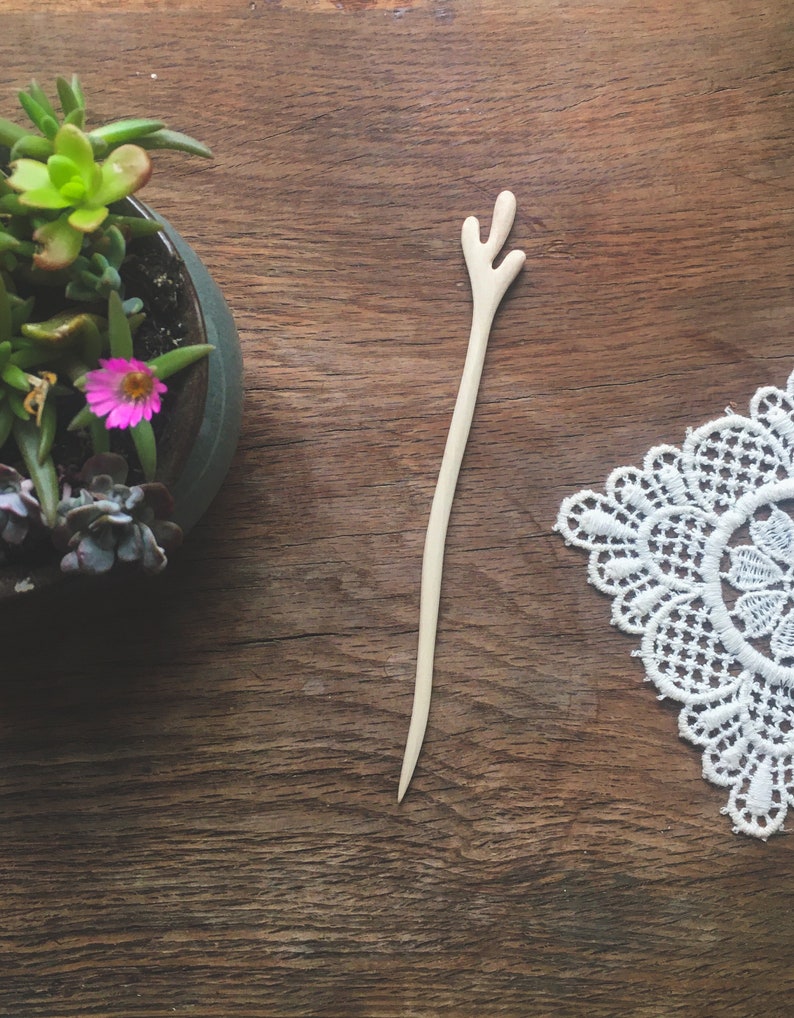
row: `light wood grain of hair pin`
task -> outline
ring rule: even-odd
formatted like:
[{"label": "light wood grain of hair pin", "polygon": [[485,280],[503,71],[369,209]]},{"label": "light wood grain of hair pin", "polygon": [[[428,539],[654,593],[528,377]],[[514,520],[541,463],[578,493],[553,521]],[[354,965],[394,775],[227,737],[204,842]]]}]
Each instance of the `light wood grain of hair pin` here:
[{"label": "light wood grain of hair pin", "polygon": [[506,255],[497,269],[493,264],[508,236],[515,218],[516,200],[512,192],[503,190],[497,197],[487,242],[482,243],[479,221],[471,215],[462,225],[461,243],[471,283],[473,298],[472,321],[466,358],[432,504],[424,548],[420,592],[420,614],[415,691],[397,798],[401,802],[413,776],[426,730],[432,691],[433,667],[446,533],[457,480],[472,420],[490,332],[496,311],[506,291],[523,266],[526,256],[523,251],[515,250]]}]

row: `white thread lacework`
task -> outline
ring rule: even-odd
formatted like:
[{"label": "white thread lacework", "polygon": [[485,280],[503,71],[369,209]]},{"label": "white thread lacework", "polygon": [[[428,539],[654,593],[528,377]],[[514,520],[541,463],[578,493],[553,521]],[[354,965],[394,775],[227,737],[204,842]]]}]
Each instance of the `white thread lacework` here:
[{"label": "white thread lacework", "polygon": [[609,474],[604,493],[584,489],[562,502],[555,528],[568,543],[589,551],[588,578],[593,585],[613,598],[612,622],[625,632],[642,637],[638,655],[662,699],[668,697],[684,705],[679,715],[680,736],[702,749],[704,779],[730,789],[724,812],[731,817],[735,831],[765,839],[782,828],[789,805],[794,803],[794,373],[784,389],[761,387],[751,399],[749,417],[726,411],[726,415],[689,432],[681,448],[665,445],[650,449],[641,468],[621,467]]}]

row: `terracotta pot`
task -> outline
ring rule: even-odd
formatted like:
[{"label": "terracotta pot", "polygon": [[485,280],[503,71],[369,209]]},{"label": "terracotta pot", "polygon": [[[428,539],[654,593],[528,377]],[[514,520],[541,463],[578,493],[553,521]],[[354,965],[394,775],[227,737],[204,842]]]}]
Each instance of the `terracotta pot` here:
[{"label": "terracotta pot", "polygon": [[[154,244],[169,255],[173,274],[181,278],[176,310],[185,330],[185,343],[210,343],[216,350],[169,381],[168,419],[158,442],[158,478],[167,485],[175,499],[174,519],[186,534],[203,516],[224,481],[236,448],[242,416],[242,359],[237,329],[221,292],[194,251],[168,222],[136,199],[127,199],[122,212],[159,220],[165,229],[156,236],[135,241],[134,250],[140,260]],[[30,567],[23,563],[0,564],[0,600],[25,594],[69,580],[69,587],[83,577],[66,577],[61,572],[54,548],[52,561]]]}]

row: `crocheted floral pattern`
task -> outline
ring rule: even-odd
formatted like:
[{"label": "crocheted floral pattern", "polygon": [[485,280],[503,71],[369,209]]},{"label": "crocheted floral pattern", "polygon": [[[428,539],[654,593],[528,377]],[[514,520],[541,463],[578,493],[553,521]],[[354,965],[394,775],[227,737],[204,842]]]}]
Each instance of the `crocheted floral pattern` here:
[{"label": "crocheted floral pattern", "polygon": [[613,598],[612,621],[623,631],[640,637],[639,657],[659,693],[682,704],[678,722],[681,736],[702,749],[704,778],[730,790],[724,811],[732,818],[734,830],[765,839],[781,829],[789,806],[794,802],[794,373],[785,390],[765,386],[751,399],[749,417],[731,412],[688,433],[682,447],[658,446],[648,452],[641,468],[620,467],[609,476],[603,493],[585,489],[563,501],[555,528],[569,543],[589,552],[588,578],[593,585]]}]

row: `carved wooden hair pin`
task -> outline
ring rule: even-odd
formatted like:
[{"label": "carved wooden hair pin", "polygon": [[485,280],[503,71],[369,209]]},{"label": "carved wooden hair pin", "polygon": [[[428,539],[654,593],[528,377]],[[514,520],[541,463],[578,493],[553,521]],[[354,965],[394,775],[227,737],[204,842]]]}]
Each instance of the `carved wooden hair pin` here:
[{"label": "carved wooden hair pin", "polygon": [[462,225],[461,243],[473,293],[472,324],[465,363],[431,508],[423,555],[420,596],[420,614],[416,679],[413,705],[399,785],[398,802],[402,801],[414,772],[426,730],[432,691],[433,665],[446,533],[457,480],[473,416],[489,335],[496,311],[506,291],[523,266],[526,256],[523,251],[515,250],[508,253],[496,269],[493,264],[507,238],[515,218],[516,200],[511,191],[502,191],[496,199],[488,240],[483,244],[480,239],[480,224],[474,216],[468,217]]}]

